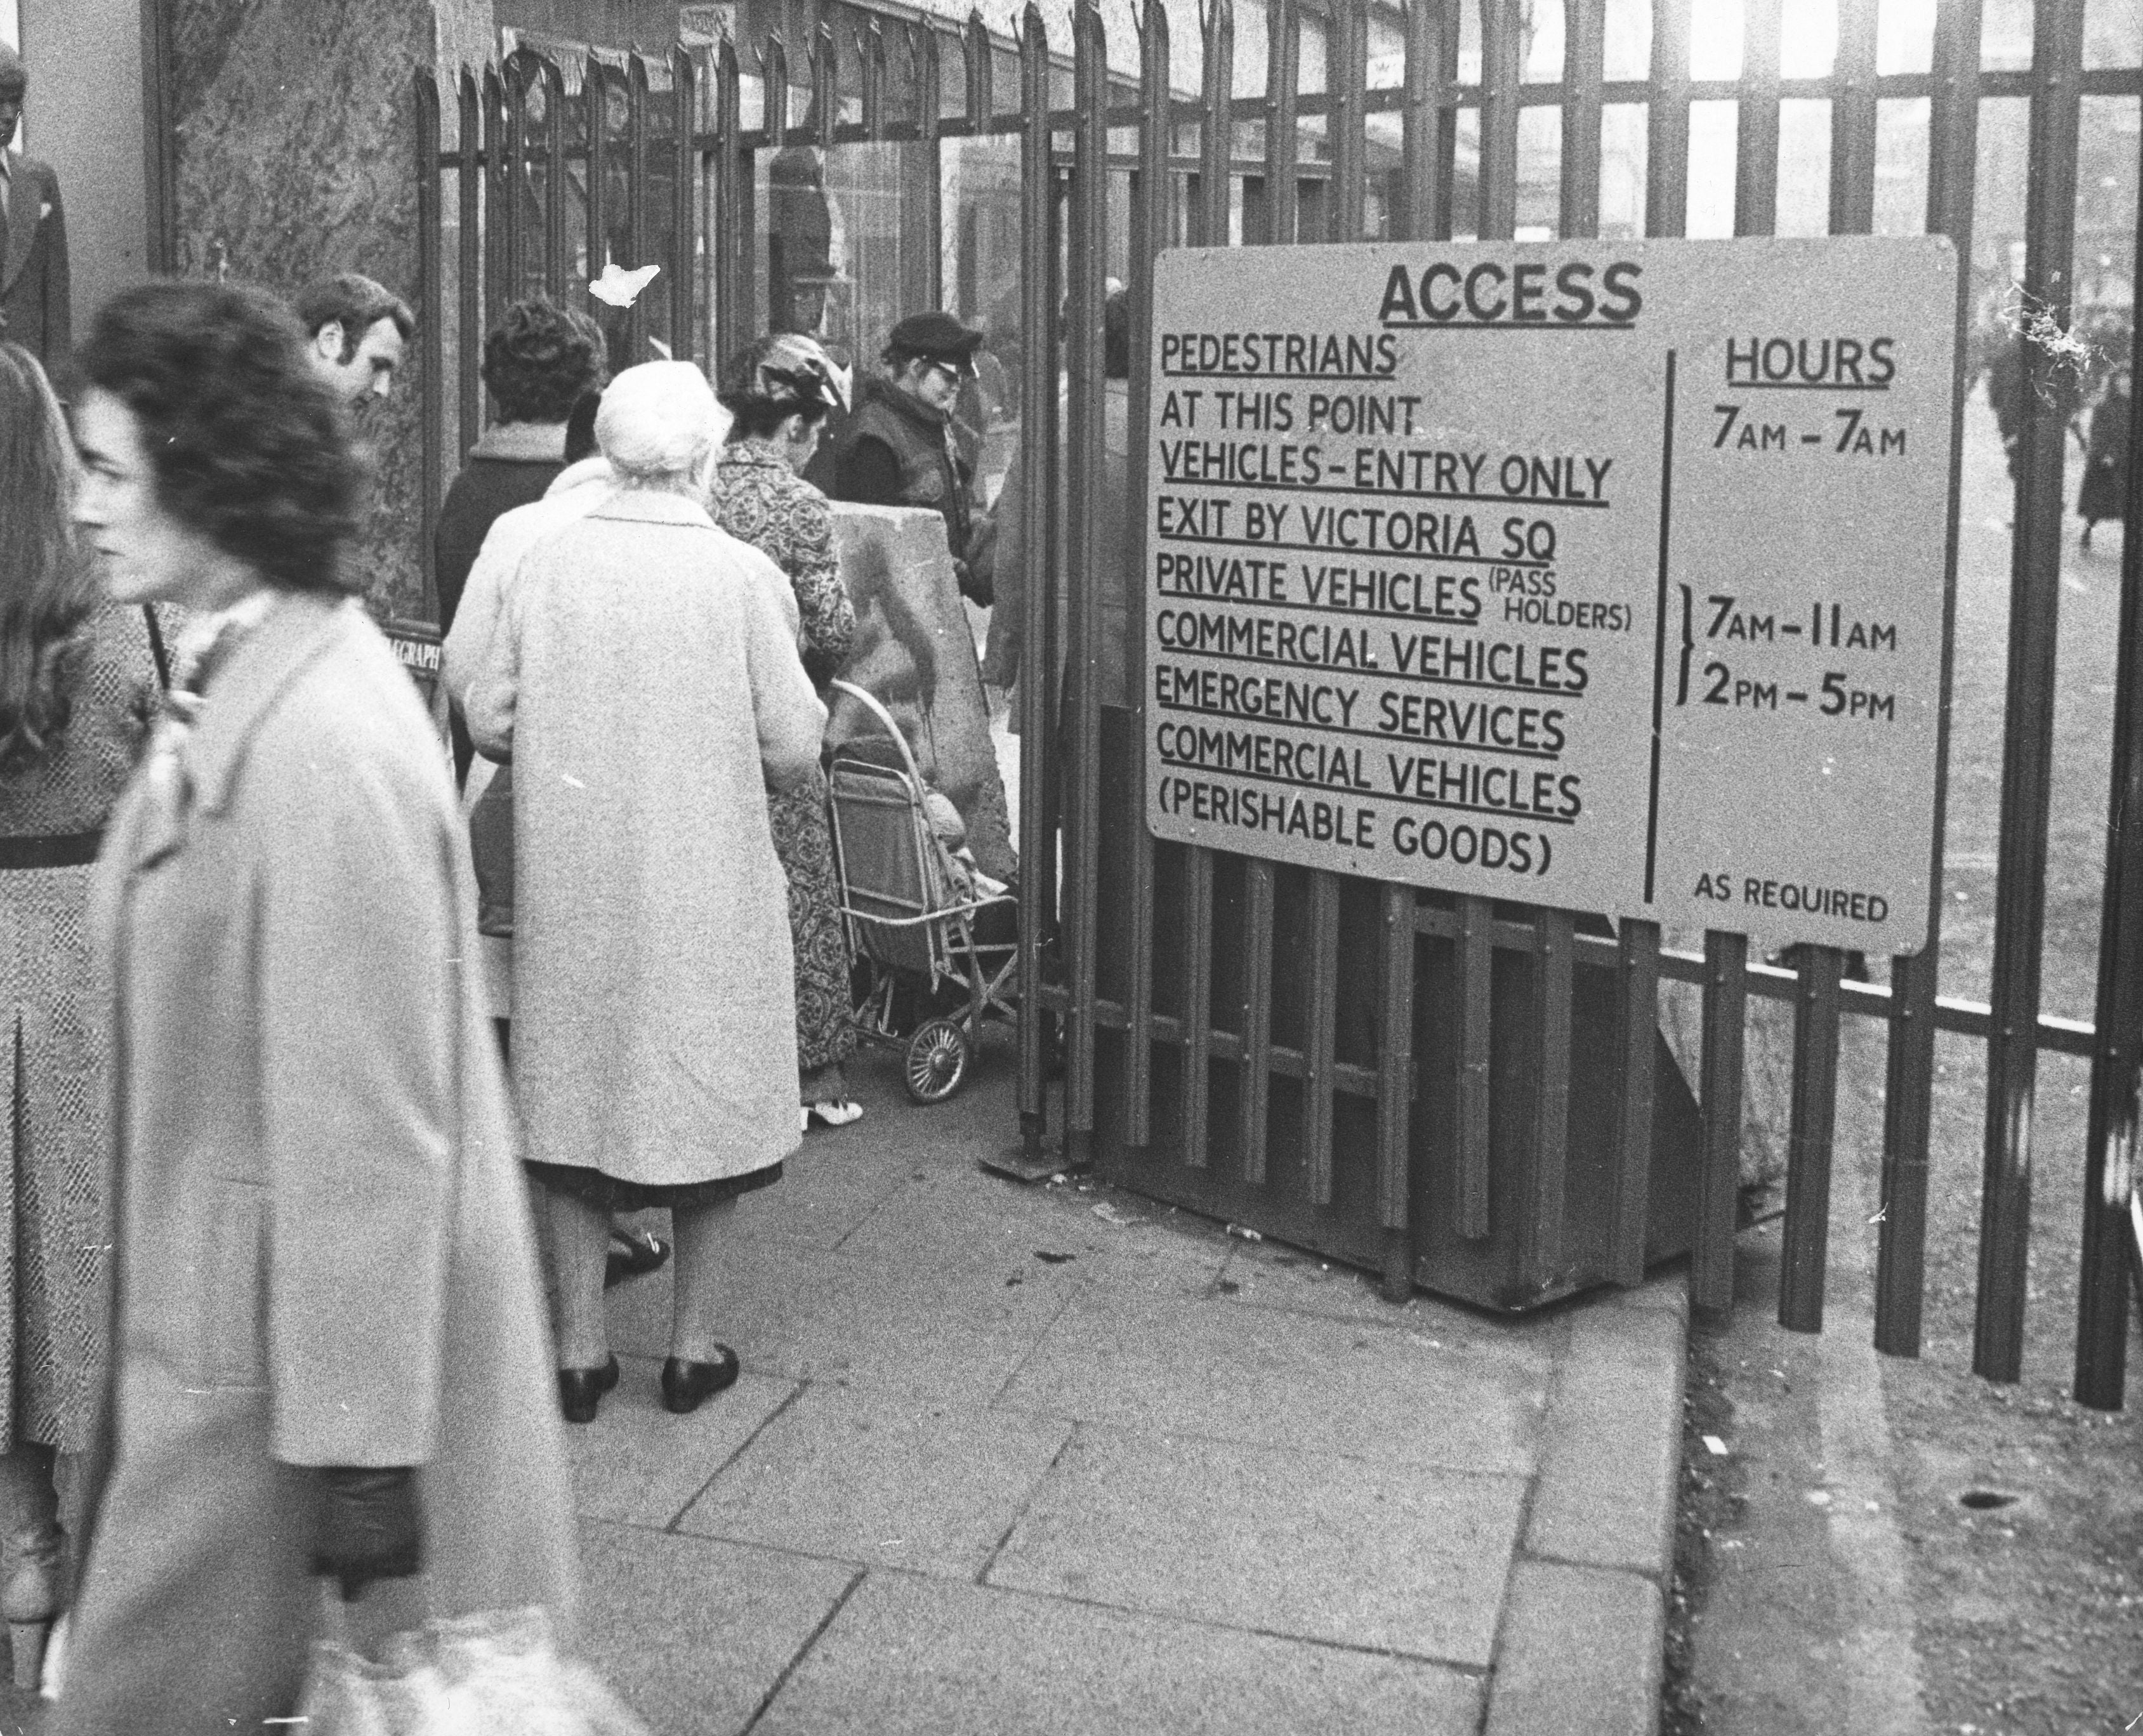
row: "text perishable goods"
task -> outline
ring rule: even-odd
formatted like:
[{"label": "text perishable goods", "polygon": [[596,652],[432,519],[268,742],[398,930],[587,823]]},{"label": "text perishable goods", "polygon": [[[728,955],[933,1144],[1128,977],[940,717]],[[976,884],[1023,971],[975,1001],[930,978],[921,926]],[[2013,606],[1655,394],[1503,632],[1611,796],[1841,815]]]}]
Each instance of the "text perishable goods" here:
[{"label": "text perishable goods", "polygon": [[1954,255],[1943,237],[1390,245],[1170,251],[1156,265],[1145,534],[1145,737],[1148,822],[1157,836],[1373,878],[1866,952],[1917,950],[1927,933],[1940,718],[1954,354]]}]

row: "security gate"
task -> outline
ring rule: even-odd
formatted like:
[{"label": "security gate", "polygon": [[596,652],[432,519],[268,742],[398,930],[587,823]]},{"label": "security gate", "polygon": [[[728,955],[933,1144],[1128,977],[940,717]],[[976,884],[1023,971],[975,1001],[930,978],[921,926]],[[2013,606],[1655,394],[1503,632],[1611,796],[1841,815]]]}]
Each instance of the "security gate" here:
[{"label": "security gate", "polygon": [[[1149,2],[1127,24],[1077,0],[1067,29],[1029,5],[1017,34],[1017,106],[995,101],[1007,46],[982,26],[823,28],[794,60],[778,41],[577,73],[527,52],[457,88],[457,148],[441,151],[439,91],[419,75],[429,511],[446,470],[445,339],[458,354],[457,445],[479,425],[474,363],[484,316],[532,281],[562,296],[610,257],[669,265],[659,328],[676,354],[705,359],[755,334],[762,270],[754,200],[761,158],[801,147],[895,146],[907,181],[898,274],[910,299],[936,300],[948,279],[940,169],[972,141],[1018,141],[1023,488],[1046,528],[1030,541],[1022,723],[1022,1135],[1036,1155],[1056,1136],[1123,1182],[1382,1270],[1395,1292],[1421,1280],[1512,1307],[1599,1277],[1626,1284],[1686,1235],[1698,1306],[1730,1304],[1749,1000],[1790,1004],[1793,1054],[1781,1322],[1820,1328],[1841,1021],[1880,1020],[1888,1046],[1875,1343],[1893,1355],[1919,1351],[1936,1031],[1988,1044],[1975,1368],[2012,1381],[2022,1355],[2033,1088],[2042,1050],[2091,1059],[2076,1392],[2087,1404],[2119,1406],[2136,1238],[2135,1081],[2143,1038],[2143,713],[2136,704],[2143,545],[2126,537],[2096,1021],[2091,1026],[2041,1014],[2061,530],[2081,196],[2090,239],[2136,282],[2135,198],[2109,217],[2077,168],[2086,132],[2143,99],[2133,24],[2108,49],[2083,0],[1938,0],[1929,37],[1893,28],[1873,0],[1842,0],[1816,66],[1782,0],[1743,0],[1736,75],[1704,77],[1725,7],[1677,0],[1270,1],[1256,14],[1214,0],[1196,22]],[[1695,212],[1717,231],[1940,232],[1967,264],[2007,244],[2022,359],[1992,984],[1987,1005],[1938,994],[1938,942],[1890,963],[1888,984],[1852,980],[1838,951],[1804,947],[1767,964],[1735,932],[1710,932],[1699,951],[1664,945],[1657,925],[1421,891],[1154,840],[1147,832],[1138,716],[1099,695],[1106,277],[1126,279],[1132,311],[1130,426],[1147,425],[1152,259],[1170,245],[1685,234]],[[1701,993],[1701,1060],[1693,1097],[1656,1035],[1663,980]],[[2016,190],[1977,176],[1982,159],[2025,185],[2021,224],[1975,253],[1976,206]],[[1964,270],[1957,299],[1959,428],[1982,284]],[[1827,190],[1780,166],[1811,136],[1828,150]],[[2019,106],[2029,113],[2021,163],[2000,148]],[[1725,151],[1730,104],[1730,210],[1708,167]],[[1144,500],[1143,443],[1133,443],[1130,498]],[[957,51],[964,72],[957,103],[939,62]],[[2130,475],[2128,522],[2143,522],[2143,490]],[[1130,569],[1146,571],[1142,518]]]}]

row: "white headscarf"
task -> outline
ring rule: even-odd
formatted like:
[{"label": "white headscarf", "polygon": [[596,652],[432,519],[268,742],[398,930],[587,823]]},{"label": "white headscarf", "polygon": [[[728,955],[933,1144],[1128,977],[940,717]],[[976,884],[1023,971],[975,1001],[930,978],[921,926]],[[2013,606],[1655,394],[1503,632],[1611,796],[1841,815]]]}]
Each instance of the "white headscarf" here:
[{"label": "white headscarf", "polygon": [[594,429],[601,453],[621,476],[633,482],[689,474],[726,435],[730,418],[715,400],[711,387],[697,367],[686,362],[660,361],[632,366],[616,375],[604,390]]}]

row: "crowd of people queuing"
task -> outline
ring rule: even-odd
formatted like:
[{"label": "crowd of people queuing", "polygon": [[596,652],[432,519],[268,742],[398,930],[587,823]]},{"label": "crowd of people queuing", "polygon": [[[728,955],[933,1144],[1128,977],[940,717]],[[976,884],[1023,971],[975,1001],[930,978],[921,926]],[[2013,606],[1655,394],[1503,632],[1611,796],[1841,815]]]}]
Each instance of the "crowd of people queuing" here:
[{"label": "crowd of people queuing", "polygon": [[[374,1647],[428,1622],[533,1608],[569,1648],[577,1591],[561,1423],[588,1422],[621,1376],[604,1329],[605,1283],[672,1250],[620,1235],[617,1214],[666,1208],[674,1239],[675,1308],[661,1402],[687,1413],[737,1379],[739,1353],[721,1341],[721,1277],[738,1199],[776,1181],[811,1127],[852,1122],[850,968],[822,768],[828,686],[857,634],[826,497],[802,476],[833,423],[860,493],[944,512],[964,562],[977,530],[948,408],[981,337],[943,314],[903,323],[862,403],[815,340],[791,333],[750,344],[710,379],[685,362],[610,368],[600,327],[542,298],[513,304],[486,339],[482,371],[496,411],[444,502],[436,549],[450,745],[360,601],[367,578],[346,547],[369,485],[357,422],[393,389],[415,324],[408,306],[369,278],[342,273],[284,300],[232,283],[159,281],[116,295],[72,348],[63,305],[0,364],[0,961],[15,1037],[0,1246],[0,1596],[18,1686],[46,1688],[59,1733],[248,1729],[295,1715],[323,1633]],[[506,985],[477,967],[483,935],[507,947]],[[0,57],[0,146],[22,96]]]}]

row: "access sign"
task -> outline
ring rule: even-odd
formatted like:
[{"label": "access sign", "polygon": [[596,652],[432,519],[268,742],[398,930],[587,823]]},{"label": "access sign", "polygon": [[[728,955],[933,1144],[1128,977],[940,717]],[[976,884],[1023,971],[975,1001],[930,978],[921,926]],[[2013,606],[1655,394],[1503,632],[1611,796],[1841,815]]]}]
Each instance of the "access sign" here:
[{"label": "access sign", "polygon": [[1927,937],[1942,677],[1952,391],[1953,251],[1941,238],[1337,246],[1170,251],[1156,264],[1149,468],[1146,727],[1149,823],[1157,837],[1454,891],[1882,952],[1916,951]]}]

